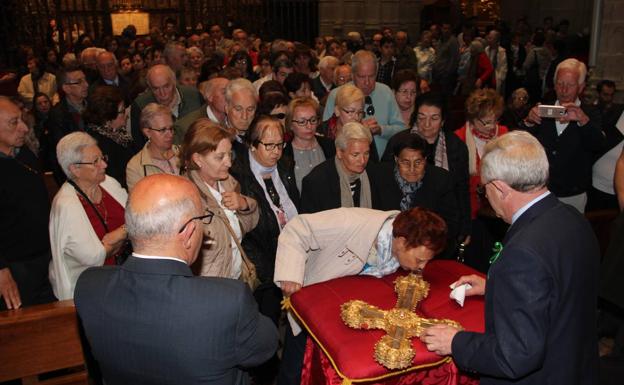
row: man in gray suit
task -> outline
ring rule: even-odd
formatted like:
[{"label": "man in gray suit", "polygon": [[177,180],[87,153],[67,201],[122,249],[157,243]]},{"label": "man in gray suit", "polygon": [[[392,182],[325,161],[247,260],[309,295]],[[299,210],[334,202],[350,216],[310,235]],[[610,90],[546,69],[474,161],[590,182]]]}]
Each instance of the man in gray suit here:
[{"label": "man in gray suit", "polygon": [[203,237],[203,224],[212,220],[213,212],[203,211],[198,191],[192,183],[180,177],[162,174],[145,177],[136,184],[129,197],[125,215],[127,230],[135,251],[122,266],[90,268],[81,275],[77,283],[74,297],[78,313],[95,360],[99,363],[104,381],[109,385],[120,384],[248,384],[250,379],[243,368],[257,366],[274,355],[278,339],[276,328],[270,320],[260,314],[250,291],[242,281],[219,278],[194,277],[189,266],[196,260]]}]

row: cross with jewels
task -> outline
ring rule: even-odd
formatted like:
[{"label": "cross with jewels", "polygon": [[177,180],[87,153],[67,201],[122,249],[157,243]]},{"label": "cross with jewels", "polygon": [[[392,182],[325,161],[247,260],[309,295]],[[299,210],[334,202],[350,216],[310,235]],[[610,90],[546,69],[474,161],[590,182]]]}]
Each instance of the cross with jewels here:
[{"label": "cross with jewels", "polygon": [[411,345],[411,338],[418,336],[422,333],[424,329],[437,324],[445,324],[461,329],[461,325],[456,321],[444,319],[428,319],[418,316],[414,311],[418,303],[428,295],[429,289],[429,283],[423,280],[422,275],[410,274],[409,275],[397,278],[394,283],[398,299],[395,307],[389,310],[383,310],[359,300],[352,300],[341,305],[341,317],[346,325],[355,329],[381,329],[387,332],[375,345],[375,360],[388,369],[402,369],[410,366],[415,354]]}]

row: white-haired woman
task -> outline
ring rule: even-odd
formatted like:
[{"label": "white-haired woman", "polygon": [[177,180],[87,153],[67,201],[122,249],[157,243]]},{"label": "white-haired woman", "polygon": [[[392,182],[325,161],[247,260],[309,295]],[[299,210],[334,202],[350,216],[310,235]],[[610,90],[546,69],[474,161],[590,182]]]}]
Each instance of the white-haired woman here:
[{"label": "white-haired woman", "polygon": [[141,151],[131,158],[126,167],[126,180],[129,191],[142,178],[149,175],[160,173],[166,173],[179,176],[180,172],[179,147],[173,144],[174,140],[174,126],[173,119],[170,108],[156,103],[150,103],[142,109],[140,122],[143,134],[148,140]]},{"label": "white-haired woman", "polygon": [[49,277],[56,297],[60,300],[73,299],[74,286],[80,274],[89,267],[116,263],[123,252],[127,237],[124,218],[127,193],[115,179],[106,175],[107,157],[103,155],[94,138],[83,132],[74,132],[62,138],[57,145],[57,159],[67,179],[53,200],[49,225],[52,258],[49,271]]},{"label": "white-haired woman", "polygon": [[370,183],[366,169],[370,155],[372,138],[370,131],[359,122],[351,122],[344,125],[340,130],[335,140],[336,152],[336,157],[329,159],[315,167],[302,181],[301,208],[300,213],[310,213],[342,207],[359,207],[372,208]]}]

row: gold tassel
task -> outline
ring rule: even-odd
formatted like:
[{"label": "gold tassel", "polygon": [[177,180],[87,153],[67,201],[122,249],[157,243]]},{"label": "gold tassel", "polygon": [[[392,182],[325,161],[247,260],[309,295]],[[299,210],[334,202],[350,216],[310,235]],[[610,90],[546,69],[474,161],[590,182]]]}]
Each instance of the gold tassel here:
[{"label": "gold tassel", "polygon": [[281,309],[284,310],[289,310],[291,307],[290,297],[284,297],[284,298],[281,302]]}]

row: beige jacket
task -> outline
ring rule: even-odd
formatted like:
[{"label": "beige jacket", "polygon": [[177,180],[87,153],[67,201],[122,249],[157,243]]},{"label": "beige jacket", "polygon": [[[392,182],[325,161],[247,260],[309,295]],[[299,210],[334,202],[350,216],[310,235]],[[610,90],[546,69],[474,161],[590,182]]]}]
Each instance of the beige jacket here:
[{"label": "beige jacket", "polygon": [[[131,191],[135,184],[144,177],[150,175],[164,173],[169,173],[155,164],[148,148],[147,147],[149,142],[144,145],[141,151],[140,151],[131,158],[126,167],[126,182],[128,187],[128,191]],[[178,156],[179,152],[179,148],[177,145],[173,145],[172,149],[176,155],[169,161],[179,170],[179,160]]]},{"label": "beige jacket", "polygon": [[[193,170],[186,176],[199,188],[204,206],[215,214],[211,224],[204,226],[205,241],[200,252],[199,265],[199,275],[204,276],[210,276],[231,278],[232,256],[231,234],[227,226],[229,222],[225,213],[197,172]],[[237,210],[236,214],[243,236],[257,225],[259,218],[257,202],[252,198],[242,195],[249,207],[244,211]],[[240,193],[240,184],[230,175],[226,180],[219,182],[224,192],[235,191]],[[197,271],[197,266],[193,266],[193,270]],[[206,240],[211,241],[207,244]]]},{"label": "beige jacket", "polygon": [[371,249],[384,222],[389,218],[397,215],[400,211],[382,211],[364,208],[339,208],[311,214],[302,214],[289,221],[279,236],[276,258],[274,280],[279,285],[279,281],[289,281],[299,283],[305,286],[344,276],[356,275],[362,270],[367,261]]}]

